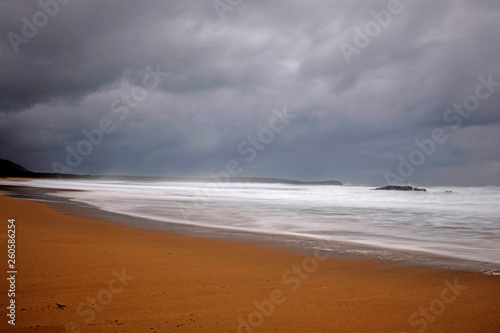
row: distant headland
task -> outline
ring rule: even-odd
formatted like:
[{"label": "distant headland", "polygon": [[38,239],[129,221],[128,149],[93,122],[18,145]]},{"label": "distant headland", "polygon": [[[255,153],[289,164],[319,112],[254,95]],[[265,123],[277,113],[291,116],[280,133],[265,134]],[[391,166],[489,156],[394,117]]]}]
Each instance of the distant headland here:
[{"label": "distant headland", "polygon": [[[0,159],[0,177],[32,178],[41,179],[51,179],[55,178],[62,179],[106,179],[138,181],[167,181],[200,182],[218,182],[218,180],[210,178],[167,177],[147,176],[106,175],[82,175],[55,173],[41,173],[28,170],[22,166],[11,161],[3,159]],[[256,177],[233,177],[228,179],[220,181],[220,182],[233,183],[260,183],[279,184],[302,185],[330,185],[343,186],[342,182],[336,180],[316,181],[302,181],[276,178]]]}]

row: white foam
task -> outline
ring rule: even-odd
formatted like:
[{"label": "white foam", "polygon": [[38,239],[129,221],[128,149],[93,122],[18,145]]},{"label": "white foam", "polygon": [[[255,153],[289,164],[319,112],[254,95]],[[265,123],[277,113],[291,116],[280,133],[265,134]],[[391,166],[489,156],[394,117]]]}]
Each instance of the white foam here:
[{"label": "white foam", "polygon": [[[33,180],[22,183],[23,185],[56,189],[84,190],[60,192],[56,195],[97,207],[103,210],[167,223],[172,222],[192,225],[271,234],[300,236],[312,239],[338,241],[374,246],[381,248],[418,251],[451,257],[500,264],[500,187],[472,188],[452,188],[453,194],[443,193],[450,188],[428,188],[428,192],[372,191],[369,187],[343,186],[303,186],[279,184],[228,184],[172,182],[129,183],[120,181]],[[0,184],[20,184],[12,181],[1,181]]]}]

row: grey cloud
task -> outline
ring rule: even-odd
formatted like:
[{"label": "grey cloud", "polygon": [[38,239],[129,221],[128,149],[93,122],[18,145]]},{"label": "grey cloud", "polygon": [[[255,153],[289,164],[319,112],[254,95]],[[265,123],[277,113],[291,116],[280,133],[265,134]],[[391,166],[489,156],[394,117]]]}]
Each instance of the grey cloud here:
[{"label": "grey cloud", "polygon": [[[407,157],[416,147],[414,140],[429,138],[434,128],[443,128],[449,137],[408,180],[428,184],[435,182],[455,184],[499,184],[494,171],[499,159],[495,146],[498,142],[500,88],[454,131],[442,117],[446,110],[473,93],[479,76],[493,75],[500,82],[498,3],[487,1],[401,1],[404,9],[348,63],[339,46],[341,42],[353,43],[355,27],[362,27],[373,18],[369,12],[387,9],[387,1],[244,1],[220,20],[211,2],[185,1],[74,1],[60,6],[59,11],[28,43],[19,45],[19,53],[15,54],[6,36],[10,32],[20,33],[23,16],[30,18],[40,7],[35,1],[5,1],[0,14],[0,144],[2,155],[37,171],[52,171],[52,161],[65,162],[66,146],[74,147],[85,138],[81,131],[96,129],[103,118],[112,119],[114,127],[73,172],[80,173],[118,173],[164,175],[207,175],[210,171],[223,169],[228,160],[235,159],[242,162],[245,175],[314,179],[337,178],[352,183],[384,183],[384,171],[397,169],[399,155]],[[238,151],[238,145],[265,127],[274,109],[286,106],[297,117],[249,164]],[[143,84],[146,68],[157,66],[170,74],[121,122],[112,107],[113,101]],[[475,165],[482,175],[466,175]],[[455,177],[446,177],[445,167],[455,171]]]}]

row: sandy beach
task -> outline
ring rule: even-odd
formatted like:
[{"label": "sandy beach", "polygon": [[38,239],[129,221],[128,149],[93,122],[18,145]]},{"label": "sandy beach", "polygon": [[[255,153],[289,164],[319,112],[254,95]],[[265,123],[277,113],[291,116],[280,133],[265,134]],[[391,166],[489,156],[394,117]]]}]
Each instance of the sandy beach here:
[{"label": "sandy beach", "polygon": [[3,281],[0,301],[3,311],[0,332],[293,332],[500,332],[500,277],[467,272],[415,267],[400,267],[390,262],[336,258],[327,258],[319,254],[302,254],[283,249],[264,247],[257,244],[178,236],[156,231],[132,229],[121,224],[69,215],[56,210],[44,203],[1,196],[2,258],[5,275],[7,261],[6,238],[8,219],[16,219],[16,326],[9,325],[6,314],[8,284]]}]

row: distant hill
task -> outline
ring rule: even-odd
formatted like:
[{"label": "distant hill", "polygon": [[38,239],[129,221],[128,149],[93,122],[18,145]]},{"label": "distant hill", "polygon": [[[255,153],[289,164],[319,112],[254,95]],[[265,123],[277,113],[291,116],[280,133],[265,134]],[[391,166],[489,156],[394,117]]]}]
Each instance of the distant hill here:
[{"label": "distant hill", "polygon": [[[0,159],[0,177],[14,177],[39,178],[88,179],[111,179],[129,181],[162,181],[207,182],[215,182],[215,180],[208,178],[162,177],[132,176],[125,176],[121,175],[109,176],[81,175],[52,173],[41,173],[29,171],[20,165],[8,160]],[[338,180],[318,181],[302,181],[273,178],[251,177],[232,177],[227,181],[221,180],[221,182],[240,183],[261,183],[280,184],[303,185],[336,185],[340,186],[344,184]]]},{"label": "distant hill", "polygon": [[15,163],[8,160],[0,159],[0,176],[3,177],[32,177],[36,174],[32,172],[27,170],[23,167]]},{"label": "distant hill", "polygon": [[20,165],[8,160],[0,159],[0,177],[10,177],[33,178],[63,178],[67,179],[82,178],[89,178],[93,176],[85,176],[69,174],[45,173],[32,172],[26,169]]},{"label": "distant hill", "polygon": [[338,185],[340,186],[344,184],[339,181],[335,180],[321,181],[301,181],[284,179],[274,178],[250,177],[235,177],[230,180],[230,182],[249,183],[276,183],[296,185]]}]

